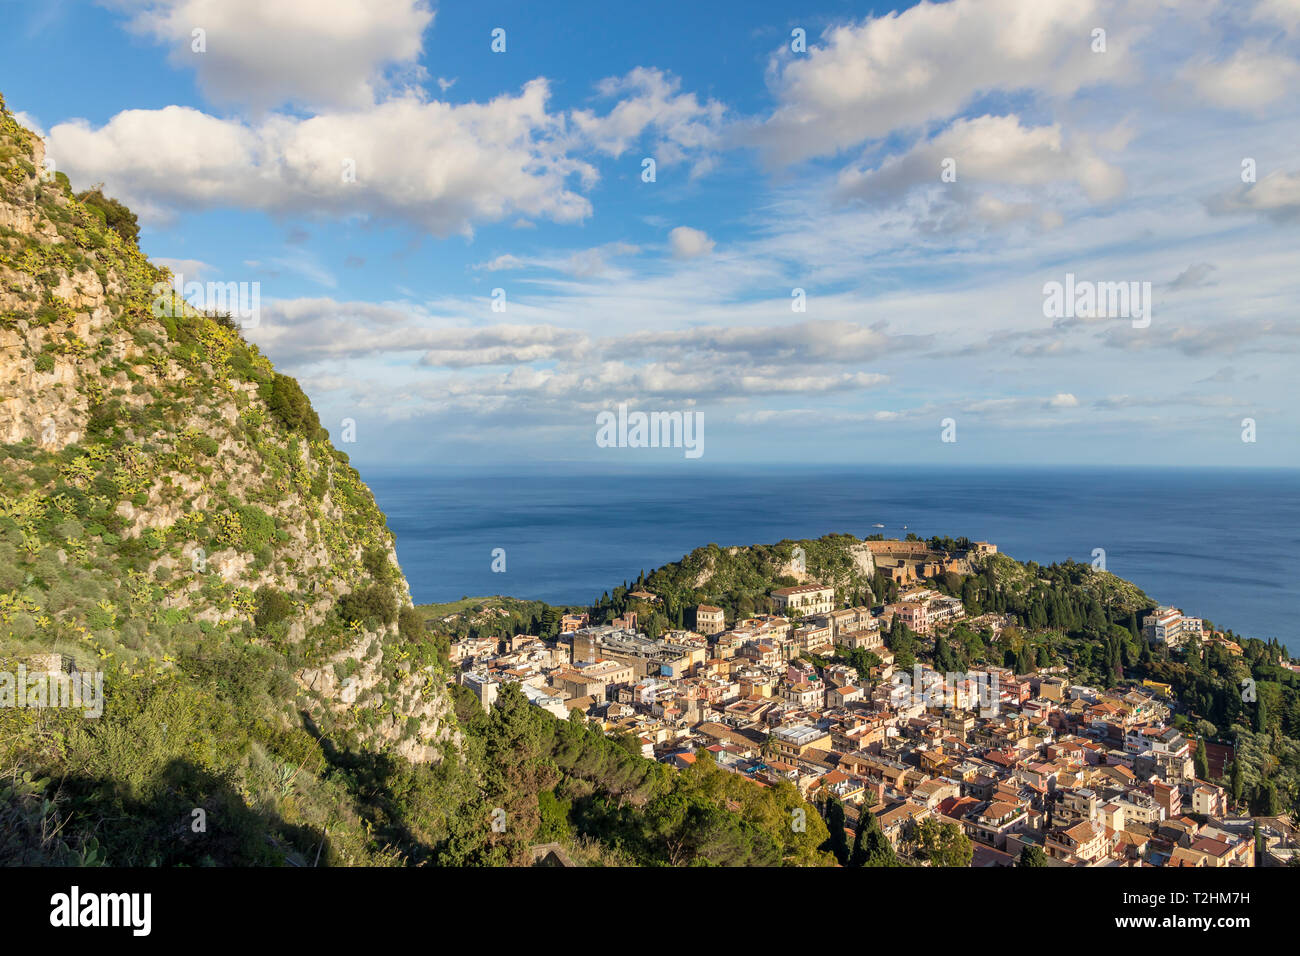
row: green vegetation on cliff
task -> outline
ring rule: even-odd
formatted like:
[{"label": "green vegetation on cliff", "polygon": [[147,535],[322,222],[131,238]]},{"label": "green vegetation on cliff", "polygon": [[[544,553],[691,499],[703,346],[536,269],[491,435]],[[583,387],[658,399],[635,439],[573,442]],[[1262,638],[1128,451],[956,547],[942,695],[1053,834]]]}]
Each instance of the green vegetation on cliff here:
[{"label": "green vegetation on cliff", "polygon": [[0,847],[0,862],[219,863],[380,863],[415,857],[446,834],[431,829],[422,840],[386,827],[386,809],[359,768],[387,760],[434,791],[443,785],[435,765],[454,747],[456,730],[444,688],[443,654],[412,609],[384,516],[346,456],[334,448],[297,382],[277,372],[225,314],[205,314],[160,291],[171,279],[139,251],[134,214],[99,191],[75,196],[65,176],[43,176],[43,147],[0,103],[0,533],[0,672],[11,674],[40,655],[58,654],[66,667],[103,675],[104,715],[92,719],[70,708],[0,707],[0,817],[13,823]]},{"label": "green vegetation on cliff", "polygon": [[[0,99],[0,550],[0,676],[41,660],[103,677],[103,715],[67,707],[0,707],[0,865],[343,865],[528,863],[534,842],[562,841],[579,861],[593,863],[820,863],[816,825],[799,832],[776,825],[803,803],[791,788],[764,789],[712,767],[680,775],[640,755],[640,747],[549,716],[509,687],[491,715],[457,691],[454,713],[445,661],[451,621],[432,631],[411,604],[384,516],[346,455],[335,449],[299,383],[277,371],[227,315],[201,312],[164,291],[171,276],[140,253],[135,215],[99,190],[77,196],[64,176],[44,178],[41,141],[15,122]],[[517,602],[489,623],[555,627],[560,609]],[[492,827],[499,807],[508,814],[504,831]]]}]

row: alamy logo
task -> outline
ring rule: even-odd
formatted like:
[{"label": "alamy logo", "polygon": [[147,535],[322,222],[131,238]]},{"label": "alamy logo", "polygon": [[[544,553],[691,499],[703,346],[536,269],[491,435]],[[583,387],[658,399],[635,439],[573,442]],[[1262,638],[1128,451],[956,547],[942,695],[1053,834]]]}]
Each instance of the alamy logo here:
[{"label": "alamy logo", "polygon": [[911,675],[899,671],[893,678],[895,685],[906,690],[910,705],[931,708],[979,709],[983,716],[994,716],[1000,711],[1000,688],[998,674],[981,671],[939,673],[916,664]]},{"label": "alamy logo", "polygon": [[1130,318],[1134,328],[1145,328],[1150,325],[1152,305],[1151,281],[1095,282],[1088,280],[1076,280],[1074,273],[1066,273],[1065,282],[1049,281],[1043,285],[1043,315],[1052,319],[1071,318]]},{"label": "alamy logo", "polygon": [[178,300],[183,300],[199,311],[227,315],[236,321],[242,329],[256,329],[260,323],[260,282],[185,282],[183,274],[177,274],[171,284],[160,282],[151,287],[153,299],[151,310],[155,317],[177,317],[183,308]]},{"label": "alamy logo", "polygon": [[81,708],[88,719],[102,716],[104,707],[103,688],[103,673],[76,671],[72,673],[38,671],[30,674],[24,665],[19,665],[17,673],[0,671],[0,707],[41,709],[55,707]]},{"label": "alamy logo", "polygon": [[51,898],[50,926],[65,928],[88,927],[130,927],[136,937],[148,936],[151,931],[151,893],[81,893],[78,886],[73,885],[68,893],[56,893]]},{"label": "alamy logo", "polygon": [[620,403],[617,414],[607,410],[599,412],[596,417],[597,430],[596,443],[600,448],[683,448],[687,459],[701,458],[703,452],[703,412],[657,411],[648,413],[640,411],[628,412],[626,403]]}]

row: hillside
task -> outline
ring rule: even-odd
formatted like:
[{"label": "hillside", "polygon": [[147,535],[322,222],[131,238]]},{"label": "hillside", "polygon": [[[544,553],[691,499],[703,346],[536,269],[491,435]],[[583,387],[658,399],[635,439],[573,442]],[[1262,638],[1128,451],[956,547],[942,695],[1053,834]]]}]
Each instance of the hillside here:
[{"label": "hillside", "polygon": [[[824,863],[825,828],[789,784],[763,789],[702,761],[682,774],[641,756],[640,744],[546,714],[509,686],[490,713],[447,680],[447,634],[541,622],[543,604],[498,599],[416,611],[383,515],[356,470],[332,444],[301,388],[244,339],[229,315],[201,312],[163,292],[172,277],[140,253],[134,214],[97,190],[76,195],[64,175],[45,178],[41,140],[17,124],[0,99],[0,700],[22,671],[102,675],[102,708],[0,706],[0,865],[528,865],[536,844],[560,841],[575,861],[592,864]],[[779,826],[796,809],[812,817],[805,831]]]},{"label": "hillside", "polygon": [[[680,560],[651,571],[639,584],[664,599],[665,625],[679,626],[690,625],[689,610],[702,601],[726,608],[729,620],[765,611],[771,588],[816,581],[834,586],[838,602],[854,600],[870,588],[874,567],[872,557],[864,542],[849,534],[831,534],[818,539],[784,540],[775,544],[723,547],[713,544],[695,549]],[[623,589],[617,588],[594,608],[598,613],[611,607],[620,614],[627,603]]]},{"label": "hillside", "polygon": [[519,634],[540,634],[569,609],[551,606],[541,601],[519,599],[497,595],[480,597],[467,597],[458,601],[435,604],[418,605],[414,608],[439,641],[480,636],[508,637]]},{"label": "hillside", "polygon": [[1109,572],[1096,572],[1088,565],[1068,561],[1045,568],[1031,562],[1022,563],[1000,552],[984,558],[981,564],[986,576],[991,577],[1009,594],[1023,600],[1037,592],[1046,592],[1064,585],[1076,587],[1083,593],[1097,600],[1104,606],[1127,613],[1140,611],[1154,606],[1156,602],[1134,584]]},{"label": "hillside", "polygon": [[42,142],[15,122],[0,100],[0,549],[0,671],[11,672],[37,654],[60,653],[71,668],[104,671],[105,714],[95,721],[64,710],[0,709],[0,774],[59,780],[74,822],[63,831],[69,847],[112,842],[81,810],[162,800],[183,809],[240,805],[272,822],[249,827],[266,838],[231,847],[213,839],[191,851],[150,843],[108,851],[111,863],[195,860],[273,862],[291,856],[295,828],[303,829],[302,850],[321,841],[308,830],[330,828],[329,857],[345,863],[389,858],[359,820],[364,813],[328,774],[331,753],[353,750],[426,764],[439,761],[457,732],[434,647],[411,603],[383,515],[347,457],[334,447],[296,381],[278,373],[225,315],[203,314],[154,288],[172,277],[146,259],[136,244],[134,215],[98,192],[75,197],[65,176],[44,177]]}]

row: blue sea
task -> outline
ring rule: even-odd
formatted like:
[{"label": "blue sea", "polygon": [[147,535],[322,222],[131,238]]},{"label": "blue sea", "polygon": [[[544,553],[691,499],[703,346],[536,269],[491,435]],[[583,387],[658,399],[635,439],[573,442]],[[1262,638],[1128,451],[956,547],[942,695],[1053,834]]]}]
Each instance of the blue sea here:
[{"label": "blue sea", "polygon": [[[1300,653],[1295,555],[1300,551],[1300,472],[1291,470],[966,468],[704,469],[601,473],[585,466],[539,468],[524,465],[515,473],[402,473],[362,470],[397,537],[397,551],[417,604],[497,593],[567,605],[589,603],[601,593],[705,544],[744,545],[832,533],[969,537],[993,542],[1014,558],[1047,563],[1070,558],[1090,564],[1095,548],[1105,549],[1106,569],[1139,585],[1149,596],[1247,636],[1281,639],[1294,654]],[[493,549],[505,549],[506,572],[492,572]]]}]

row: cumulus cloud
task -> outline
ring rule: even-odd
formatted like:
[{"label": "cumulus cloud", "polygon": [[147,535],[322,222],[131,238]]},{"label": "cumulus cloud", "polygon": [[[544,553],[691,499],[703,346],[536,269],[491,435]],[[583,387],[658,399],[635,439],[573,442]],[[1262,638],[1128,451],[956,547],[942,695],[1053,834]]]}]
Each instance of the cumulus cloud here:
[{"label": "cumulus cloud", "polygon": [[839,172],[832,198],[881,206],[902,206],[914,191],[925,197],[917,208],[917,226],[929,232],[949,232],[980,225],[1003,226],[1027,222],[1051,230],[1064,223],[1060,212],[1043,204],[1044,187],[1060,184],[1072,185],[1092,202],[1108,202],[1124,193],[1127,181],[1121,169],[1103,160],[1080,137],[1067,142],[1059,124],[1026,128],[1015,115],[985,116],[958,120],[929,140],[920,141],[904,152],[889,156],[873,168],[849,166]]},{"label": "cumulus cloud", "polygon": [[76,181],[104,181],[109,191],[151,218],[161,218],[178,208],[237,206],[277,212],[406,221],[440,236],[471,232],[475,220],[497,221],[515,214],[575,223],[590,213],[589,201],[569,187],[574,177],[589,186],[597,175],[590,165],[568,158],[553,137],[563,119],[547,111],[548,87],[544,80],[532,80],[516,95],[502,95],[486,103],[455,105],[405,95],[365,110],[327,113],[304,119],[274,114],[255,124],[215,117],[189,107],[123,111],[97,130],[82,120],[59,124],[50,131],[50,152]]},{"label": "cumulus cloud", "polygon": [[[422,34],[435,17],[425,0],[149,0],[143,3],[119,3],[132,9],[131,28],[168,46],[172,65],[194,69],[200,89],[213,102],[267,109],[291,102],[310,107],[364,107],[374,102],[391,68],[412,68],[422,52]],[[203,30],[204,52],[194,52],[194,30]]]},{"label": "cumulus cloud", "polygon": [[938,4],[923,2],[907,10],[832,29],[804,55],[783,54],[769,69],[778,109],[750,135],[773,162],[783,164],[815,156],[832,154],[860,143],[955,116],[979,95],[1030,89],[1052,95],[1070,94],[1089,84],[1127,80],[1127,50],[1140,29],[1110,30],[1104,57],[1090,51],[1090,33],[1101,21],[1115,26],[1129,18],[1113,16],[1122,5],[1104,0],[952,0]]},{"label": "cumulus cloud", "polygon": [[1193,87],[1202,100],[1217,106],[1233,109],[1258,110],[1283,96],[1293,89],[1300,74],[1300,66],[1293,57],[1271,51],[1256,42],[1243,47],[1221,61],[1198,59],[1186,65],[1182,75]]},{"label": "cumulus cloud", "polygon": [[709,254],[713,251],[715,244],[704,232],[690,227],[680,226],[671,230],[669,237],[672,253],[676,258],[687,259]]},{"label": "cumulus cloud", "polygon": [[1300,170],[1289,172],[1278,170],[1265,176],[1256,183],[1244,184],[1210,198],[1207,202],[1207,208],[1213,215],[1224,215],[1251,213],[1259,214],[1280,223],[1293,222],[1300,218]]},{"label": "cumulus cloud", "polygon": [[918,144],[905,153],[888,158],[875,169],[847,168],[838,175],[837,196],[873,202],[892,202],[917,185],[939,183],[942,164],[951,159],[957,182],[990,183],[1033,186],[1062,181],[1076,182],[1093,201],[1114,200],[1126,187],[1122,171],[1100,159],[1083,142],[1065,143],[1060,125],[1024,127],[1017,116],[985,116],[957,121],[930,140]]},{"label": "cumulus cloud", "polygon": [[693,160],[693,176],[707,171],[713,164],[713,153],[720,144],[720,133],[725,111],[724,105],[715,100],[701,102],[694,93],[680,92],[680,79],[656,69],[638,67],[624,76],[605,79],[596,87],[600,96],[619,100],[607,113],[600,115],[590,110],[576,110],[570,115],[575,128],[598,150],[617,158],[646,135],[650,137],[652,154],[658,164],[666,165]]},{"label": "cumulus cloud", "polygon": [[[542,77],[529,82],[516,94],[503,94],[485,103],[449,104],[408,89],[375,102],[373,85],[356,72],[346,84],[351,94],[305,100],[323,104],[313,116],[269,113],[255,119],[219,117],[190,107],[122,111],[98,128],[78,119],[56,125],[50,134],[51,153],[75,179],[100,182],[149,221],[166,220],[179,209],[231,206],[336,218],[361,217],[409,222],[437,236],[472,233],[473,223],[514,219],[522,228],[541,218],[568,224],[586,219],[592,207],[583,194],[599,178],[593,164],[576,157],[590,151],[616,156],[644,137],[660,163],[691,162],[693,175],[705,171],[716,157],[723,106],[680,91],[680,81],[658,70],[640,69],[597,85],[601,96],[617,100],[607,113],[550,111],[550,85]],[[208,0],[180,1],[150,15],[150,22],[180,23]],[[375,13],[391,19],[423,9],[419,5],[389,3]],[[286,38],[304,12],[291,5],[277,35]],[[343,82],[347,70],[323,56],[331,82]],[[309,19],[329,21],[326,10]],[[267,60],[289,70],[278,56]],[[295,98],[281,95],[268,104]]]}]

